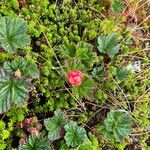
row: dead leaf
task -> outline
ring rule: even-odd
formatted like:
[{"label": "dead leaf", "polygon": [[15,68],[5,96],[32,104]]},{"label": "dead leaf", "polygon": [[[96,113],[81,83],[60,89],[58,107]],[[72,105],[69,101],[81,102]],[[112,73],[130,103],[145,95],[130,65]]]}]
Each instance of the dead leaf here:
[{"label": "dead leaf", "polygon": [[18,68],[14,74],[15,76],[16,77],[20,78],[21,77],[21,73],[19,69]]}]

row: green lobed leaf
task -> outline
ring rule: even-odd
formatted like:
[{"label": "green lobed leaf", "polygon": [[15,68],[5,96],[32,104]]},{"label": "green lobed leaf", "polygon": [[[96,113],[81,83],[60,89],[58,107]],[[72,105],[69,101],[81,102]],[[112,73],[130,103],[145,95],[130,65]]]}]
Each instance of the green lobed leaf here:
[{"label": "green lobed leaf", "polygon": [[122,140],[130,133],[132,129],[131,122],[131,116],[127,114],[127,113],[120,110],[112,110],[107,114],[107,118],[104,121],[104,130],[105,130],[104,132],[108,139],[112,138],[116,141],[118,142]]},{"label": "green lobed leaf", "polygon": [[67,122],[67,120],[63,112],[59,111],[55,111],[54,116],[55,117],[49,118],[44,120],[44,124],[46,128],[48,131],[48,138],[52,141],[59,139],[61,136],[62,130],[63,132],[63,127]]},{"label": "green lobed leaf", "polygon": [[39,77],[39,71],[36,64],[29,62],[24,58],[23,58],[19,56],[16,58],[11,62],[5,62],[3,65],[4,69],[8,72],[13,73],[15,73],[16,70],[19,69],[22,75],[25,76],[30,77],[34,79]]},{"label": "green lobed leaf", "polygon": [[92,67],[95,62],[97,62],[97,56],[95,52],[94,54],[93,50],[92,52],[93,46],[90,44],[82,41],[78,43],[77,46],[76,55],[77,59],[81,60],[81,61],[85,66],[87,69]]},{"label": "green lobed leaf", "polygon": [[107,54],[111,57],[115,56],[119,51],[120,47],[120,44],[118,44],[118,39],[116,35],[114,34],[110,34],[106,35],[103,35],[98,37],[98,44],[99,44],[98,46],[98,50],[102,53]]},{"label": "green lobed leaf", "polygon": [[13,103],[20,107],[22,106],[25,101],[28,97],[28,85],[26,81],[21,79],[15,78],[6,73],[6,71],[3,71],[5,70],[1,68],[0,71],[0,113],[2,113],[8,111]]},{"label": "green lobed leaf", "polygon": [[50,146],[48,145],[50,145],[47,138],[44,138],[41,136],[30,135],[26,141],[26,143],[22,145],[19,146],[19,150],[50,150]]},{"label": "green lobed leaf", "polygon": [[29,44],[30,43],[30,39],[26,32],[27,32],[27,25],[25,21],[23,19],[19,18],[12,18],[12,19],[8,17],[3,17],[1,18],[0,19],[0,46],[6,51],[9,53],[14,53],[19,49],[23,48],[24,46]]},{"label": "green lobed leaf", "polygon": [[129,71],[128,71],[126,67],[122,68],[118,68],[116,74],[117,78],[122,81],[126,80],[128,76]]},{"label": "green lobed leaf", "polygon": [[92,51],[93,47],[92,45],[83,41],[79,42],[76,46],[74,43],[65,43],[65,41],[63,45],[61,45],[60,50],[63,55],[64,56],[68,58],[74,58],[78,61],[82,61],[80,62],[88,69],[92,67],[95,62],[97,62],[98,58],[97,60],[97,56],[96,53],[95,53]]},{"label": "green lobed leaf", "polygon": [[76,48],[74,43],[68,43],[64,42],[64,44],[60,46],[60,50],[63,56],[70,58],[74,57],[75,55]]},{"label": "green lobed leaf", "polygon": [[96,86],[95,82],[92,80],[86,77],[84,77],[82,84],[80,86],[76,86],[72,87],[73,93],[75,94],[76,98],[83,99],[81,98],[92,99],[93,97],[93,90]]},{"label": "green lobed leaf", "polygon": [[66,124],[64,128],[65,128],[66,132],[66,134],[64,138],[65,138],[66,142],[67,145],[73,147],[75,147],[82,143],[86,140],[88,140],[88,137],[87,137],[85,129],[83,127],[79,127],[76,122],[70,122]]}]

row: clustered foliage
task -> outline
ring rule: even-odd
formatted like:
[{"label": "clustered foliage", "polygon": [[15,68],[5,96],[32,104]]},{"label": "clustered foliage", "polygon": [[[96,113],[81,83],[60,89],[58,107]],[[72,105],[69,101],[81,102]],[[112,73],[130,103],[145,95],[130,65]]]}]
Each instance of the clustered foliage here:
[{"label": "clustered foliage", "polygon": [[[11,62],[4,62],[3,66],[4,67],[0,69],[0,88],[1,86],[0,95],[1,93],[0,100],[0,113],[6,112],[6,111],[10,109],[11,105],[14,104],[18,105],[20,107],[22,106],[24,101],[28,99],[28,95],[29,83],[28,77],[32,79],[39,77],[39,71],[36,65],[29,62],[26,59],[19,56],[15,56],[17,57]],[[27,30],[27,26],[24,20],[20,18],[15,18],[11,19],[8,17],[2,17],[0,21],[1,30],[0,31],[0,46],[9,53],[13,53],[17,52],[17,50],[22,48],[26,45],[29,44],[30,39],[28,35],[26,34]]]},{"label": "clustered foliage", "polygon": [[[36,150],[42,149],[47,150],[50,148],[50,143],[63,137],[64,137],[65,140],[68,147],[70,147],[70,146],[74,148],[75,147],[78,149],[82,148],[84,144],[87,145],[89,144],[92,149],[94,148],[94,147],[88,138],[85,129],[82,127],[78,126],[76,122],[70,121],[68,120],[63,112],[59,111],[55,111],[54,116],[51,118],[46,119],[44,120],[44,124],[48,133],[48,140],[47,137],[43,138],[42,135],[33,135],[28,137],[28,138],[23,145],[20,145],[19,148],[20,150],[24,149],[29,150],[33,149]],[[64,132],[66,132],[65,134],[64,136]]]},{"label": "clustered foliage", "polygon": [[124,1],[118,0],[80,0],[76,1],[68,0],[11,0],[0,2],[0,150],[13,150],[17,149],[24,150],[71,150],[91,150],[116,149],[120,150],[127,149],[134,147],[145,150],[149,149],[149,126],[150,122],[149,117],[150,113],[149,104],[149,66],[149,25],[148,18],[149,2],[144,0],[139,1],[135,0]]},{"label": "clustered foliage", "polygon": [[66,143],[68,146],[75,147],[83,143],[83,141],[88,140],[85,129],[83,127],[79,127],[76,122],[68,122],[63,113],[64,112],[57,111],[59,112],[55,112],[55,116],[52,118],[46,119],[44,123],[46,127],[46,128],[48,131],[48,136],[51,141],[53,141],[62,137],[60,136],[63,136],[63,134],[64,128],[66,132],[64,137],[66,141]]}]

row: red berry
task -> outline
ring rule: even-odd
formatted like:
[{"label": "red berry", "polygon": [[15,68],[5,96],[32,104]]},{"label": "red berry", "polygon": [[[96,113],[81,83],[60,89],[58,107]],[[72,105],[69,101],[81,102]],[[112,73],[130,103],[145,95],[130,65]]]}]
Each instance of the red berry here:
[{"label": "red berry", "polygon": [[68,75],[68,81],[71,85],[76,86],[77,86],[81,85],[83,78],[83,73],[77,70],[73,70],[69,72]]}]

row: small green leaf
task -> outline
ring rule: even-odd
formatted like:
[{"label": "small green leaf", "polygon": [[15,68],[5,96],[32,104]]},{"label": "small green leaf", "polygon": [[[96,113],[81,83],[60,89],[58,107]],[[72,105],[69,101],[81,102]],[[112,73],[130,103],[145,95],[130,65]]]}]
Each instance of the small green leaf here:
[{"label": "small green leaf", "polygon": [[28,35],[26,34],[27,30],[27,25],[25,21],[23,19],[19,18],[12,18],[12,19],[8,17],[4,17],[0,18],[0,46],[6,51],[9,53],[14,53],[19,49],[23,48],[24,46],[29,44],[30,43],[30,39]]},{"label": "small green leaf", "polygon": [[96,86],[95,82],[92,80],[86,77],[84,77],[82,84],[80,86],[76,86],[72,87],[73,93],[75,94],[76,98],[83,99],[81,98],[92,99],[93,97],[93,90]]},{"label": "small green leaf", "polygon": [[63,5],[65,5],[69,4],[70,6],[71,0],[63,0]]},{"label": "small green leaf", "polygon": [[70,58],[75,56],[75,54],[76,48],[74,43],[67,43],[65,41],[63,45],[61,45],[60,50],[63,56]]},{"label": "small green leaf", "polygon": [[93,78],[97,80],[95,81],[97,81],[101,82],[104,78],[104,70],[102,66],[97,66],[93,68],[92,75]]},{"label": "small green leaf", "polygon": [[93,48],[94,47],[90,44],[82,41],[78,43],[77,46],[76,55],[77,59],[79,59],[84,65],[87,69],[92,67],[95,62],[97,62],[98,59],[97,58],[96,52],[95,54],[92,50]]},{"label": "small green leaf", "polygon": [[123,10],[123,4],[121,0],[112,0],[112,8],[114,12],[119,13]]},{"label": "small green leaf", "polygon": [[86,140],[88,140],[85,129],[83,127],[79,127],[76,122],[68,122],[70,123],[66,124],[64,128],[65,128],[66,132],[65,138],[66,142],[67,145],[70,146],[75,147],[82,143]]},{"label": "small green leaf", "polygon": [[55,111],[54,116],[55,117],[49,118],[44,120],[44,124],[46,128],[48,131],[48,138],[52,141],[59,139],[61,136],[61,134],[63,130],[63,126],[67,123],[67,119],[65,117],[64,113],[60,111]]},{"label": "small green leaf", "polygon": [[94,150],[94,147],[93,147],[91,142],[89,141],[84,141],[81,145],[80,144],[76,150]]},{"label": "small green leaf", "polygon": [[9,138],[10,134],[11,133],[7,130],[2,130],[2,139],[4,140]]},{"label": "small green leaf", "polygon": [[98,100],[101,105],[104,104],[104,103],[108,97],[106,93],[104,91],[100,90],[98,90],[96,94],[96,96]]},{"label": "small green leaf", "polygon": [[117,70],[116,75],[118,79],[122,81],[127,79],[128,75],[128,70],[125,68],[120,68],[118,69]]},{"label": "small green leaf", "polygon": [[99,43],[98,48],[98,50],[102,53],[107,54],[111,57],[115,56],[115,54],[117,54],[119,52],[120,46],[118,43],[118,40],[116,35],[114,34],[110,34],[108,35],[103,35],[98,37],[98,45]]},{"label": "small green leaf", "polygon": [[13,103],[19,106],[20,107],[22,106],[24,102],[28,97],[28,85],[26,81],[21,79],[15,78],[6,73],[7,72],[2,69],[0,69],[0,113],[6,112],[6,111],[10,109],[12,103]]},{"label": "small green leaf", "polygon": [[19,69],[21,73],[21,75],[33,78],[34,79],[39,77],[39,71],[36,64],[29,62],[24,58],[20,57],[15,58],[12,62],[5,62],[3,66],[6,71],[11,73],[15,73],[17,69]]}]

